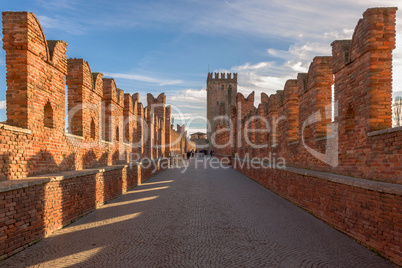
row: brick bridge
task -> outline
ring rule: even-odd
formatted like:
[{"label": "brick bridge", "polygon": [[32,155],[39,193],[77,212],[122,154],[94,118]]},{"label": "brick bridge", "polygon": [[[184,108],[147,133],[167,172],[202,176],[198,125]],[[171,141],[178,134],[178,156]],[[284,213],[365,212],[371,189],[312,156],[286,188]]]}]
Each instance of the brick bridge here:
[{"label": "brick bridge", "polygon": [[214,163],[210,164],[211,158],[193,159],[189,168],[178,168],[170,169],[158,175],[63,229],[56,232],[47,238],[6,260],[1,265],[6,267],[253,267],[393,267],[391,263],[325,223],[234,170],[220,167],[216,157]]},{"label": "brick bridge", "polygon": [[[168,168],[194,145],[186,137],[185,126],[171,126],[171,110],[163,93],[156,98],[148,93],[146,108],[139,100],[138,94],[131,95],[116,87],[114,80],[92,70],[84,59],[66,59],[67,44],[63,41],[46,40],[36,16],[27,12],[3,12],[3,47],[6,52],[7,82],[7,122],[0,123],[0,259],[6,259],[0,265],[17,267],[28,266],[133,266],[144,267],[177,266],[320,267],[390,267],[391,262],[402,266],[402,128],[392,128],[392,52],[395,47],[395,24],[396,8],[375,8],[367,10],[357,24],[352,39],[332,42],[332,56],[314,58],[307,73],[298,74],[296,79],[288,80],[282,90],[270,96],[263,93],[258,107],[254,107],[254,92],[246,98],[239,92],[229,112],[229,125],[217,124],[216,143],[211,143],[220,162],[231,162],[233,169],[195,168],[196,161],[182,174],[183,168]],[[274,159],[285,159],[286,163],[275,169]],[[65,106],[68,110],[68,133],[65,133]],[[334,92],[334,117],[331,121],[332,87]],[[372,248],[381,258],[366,248]]]}]

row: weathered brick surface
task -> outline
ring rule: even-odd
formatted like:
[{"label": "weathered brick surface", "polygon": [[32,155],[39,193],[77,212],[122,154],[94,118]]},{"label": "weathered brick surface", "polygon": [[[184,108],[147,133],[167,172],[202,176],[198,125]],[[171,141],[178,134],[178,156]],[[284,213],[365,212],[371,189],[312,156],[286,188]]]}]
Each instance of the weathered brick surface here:
[{"label": "weathered brick surface", "polygon": [[[102,73],[93,73],[88,63],[82,59],[66,59],[67,44],[63,41],[47,41],[35,15],[27,12],[3,12],[3,47],[6,52],[7,82],[7,122],[0,125],[0,258],[14,254],[35,241],[53,232],[144,181],[168,167],[169,159],[165,158],[167,152],[174,154],[182,154],[196,146],[170,127],[170,112],[166,112],[164,93],[154,116],[150,112],[155,102],[151,97],[146,108],[139,102],[138,93],[132,96],[117,88],[113,78],[103,78]],[[68,133],[65,133],[65,87],[66,83],[68,87]],[[175,145],[173,150],[164,142],[177,139],[180,146]],[[142,158],[148,159],[143,163],[138,162]],[[168,132],[164,124],[169,124]]]},{"label": "weathered brick surface", "polygon": [[297,204],[333,226],[364,244],[379,251],[384,256],[399,264],[402,264],[402,252],[400,247],[402,234],[402,195],[376,191],[328,181],[316,177],[300,175],[285,171],[272,169],[249,169],[246,165],[242,166],[238,164],[236,168],[243,173],[276,193]]},{"label": "weathered brick surface", "polygon": [[[249,161],[254,157],[271,159],[271,165],[274,158],[278,161],[281,156],[286,162],[286,166],[323,172],[328,175],[337,174],[357,178],[354,184],[337,183],[315,176],[301,175],[293,172],[269,168],[263,169],[244,166],[235,166],[238,170],[277,193],[309,211],[400,265],[402,264],[402,248],[400,247],[402,234],[402,200],[401,191],[393,191],[377,189],[369,189],[365,186],[374,181],[378,181],[387,185],[387,189],[399,189],[402,182],[402,128],[391,128],[392,67],[392,51],[395,46],[395,18],[396,8],[373,8],[366,11],[356,27],[352,40],[333,41],[332,46],[332,57],[314,57],[307,74],[298,74],[297,80],[287,80],[284,90],[270,96],[263,94],[258,109],[239,103],[231,109],[231,118],[236,118],[233,128],[217,135],[217,144],[229,144],[230,137],[227,133],[232,132],[236,142],[234,146],[227,148],[215,148],[218,157],[233,156],[242,159],[249,156]],[[335,117],[331,123],[331,94],[334,87]],[[251,146],[247,140],[266,146],[262,149]],[[245,128],[259,130],[249,133],[245,138]],[[266,133],[260,132],[268,123],[269,129]]]},{"label": "weathered brick surface", "polygon": [[[0,129],[1,141],[2,174],[1,179],[14,179],[60,171],[67,171],[130,162],[130,153],[138,153],[142,157],[158,158],[165,156],[165,131],[165,101],[164,93],[155,102],[151,94],[148,98],[148,109],[138,102],[138,93],[132,96],[117,88],[113,78],[103,78],[101,73],[92,73],[89,64],[83,59],[66,59],[66,43],[62,41],[47,41],[35,16],[27,12],[3,12],[3,46],[6,51],[7,79],[7,125],[14,125],[22,129],[13,129],[7,127]],[[65,102],[65,82],[68,87],[68,128],[70,135],[64,134]],[[180,142],[185,145],[179,153],[183,153],[187,146],[191,147],[183,135]],[[145,111],[151,112],[154,104],[156,117],[150,117]],[[29,59],[23,64],[19,63],[21,56]],[[153,150],[144,151],[144,142]],[[45,115],[46,107],[50,107],[47,111],[50,115]],[[24,133],[24,129],[30,130],[30,134]],[[28,101],[28,106],[21,105]],[[16,53],[24,55],[12,56]],[[45,125],[48,120],[51,125]],[[16,38],[20,35],[27,37]]]},{"label": "weathered brick surface", "polygon": [[[232,131],[236,137],[236,152],[242,157],[248,150],[250,155],[263,156],[273,152],[285,158],[289,165],[368,179],[394,183],[402,183],[402,168],[400,164],[401,146],[400,142],[401,130],[374,135],[370,135],[374,131],[391,128],[392,58],[392,51],[395,46],[395,8],[376,8],[366,11],[356,27],[352,41],[333,41],[333,57],[315,57],[307,74],[299,74],[297,78],[297,97],[294,93],[294,80],[288,80],[284,90],[270,96],[262,96],[261,108],[248,107],[242,95],[238,96],[239,104],[233,108],[231,117],[238,117]],[[269,125],[269,131],[265,135],[251,132],[248,138],[264,141],[267,146],[265,150],[250,151],[244,137],[244,125],[248,120],[252,125],[251,112],[256,110],[261,117],[265,116]],[[332,163],[328,158],[326,163],[310,153],[306,147],[324,155],[332,147],[331,143],[338,144],[337,163]],[[335,93],[335,120],[331,124],[331,89],[333,85]],[[227,144],[227,134],[217,135],[217,144]],[[254,128],[261,130],[264,126],[259,119]]]},{"label": "weathered brick surface", "polygon": [[[397,140],[378,139],[374,140],[367,136],[367,132],[391,128],[392,74],[392,51],[395,46],[395,15],[396,9],[389,8],[387,9],[369,9],[364,13],[355,30],[352,41],[348,43],[344,43],[336,41],[332,43],[334,60],[333,71],[335,78],[335,98],[338,102],[338,112],[340,159],[339,170],[345,174],[370,178],[373,174],[377,175],[373,179],[385,179],[391,182],[402,182],[400,159],[394,155],[402,154]],[[376,153],[378,146],[387,148],[387,155],[380,156]],[[388,165],[395,167],[396,173],[390,176],[389,172],[381,173],[389,170]],[[384,163],[384,158],[389,163]]]},{"label": "weathered brick surface", "polygon": [[40,177],[47,178],[51,181],[30,187],[20,187],[19,189],[0,193],[0,209],[1,235],[0,256],[9,256],[26,247],[31,243],[50,234],[100,206],[160,172],[167,167],[166,160],[146,163],[146,167],[137,164],[130,166],[124,165],[97,171],[90,175],[78,175],[70,179],[72,172],[62,173]]}]

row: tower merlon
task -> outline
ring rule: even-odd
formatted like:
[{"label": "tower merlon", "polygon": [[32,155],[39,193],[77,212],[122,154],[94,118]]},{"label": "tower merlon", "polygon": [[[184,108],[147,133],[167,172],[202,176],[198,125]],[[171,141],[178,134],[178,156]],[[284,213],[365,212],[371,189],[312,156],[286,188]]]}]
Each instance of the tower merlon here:
[{"label": "tower merlon", "polygon": [[207,80],[208,81],[231,81],[229,82],[237,83],[237,73],[233,73],[233,77],[232,78],[232,73],[220,73],[220,76],[219,73],[215,72],[216,73],[208,73]]}]

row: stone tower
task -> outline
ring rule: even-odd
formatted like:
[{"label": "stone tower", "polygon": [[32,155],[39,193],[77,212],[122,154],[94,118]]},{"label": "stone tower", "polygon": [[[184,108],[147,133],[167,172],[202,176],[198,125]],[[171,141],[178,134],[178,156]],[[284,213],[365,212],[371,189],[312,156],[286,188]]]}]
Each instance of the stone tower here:
[{"label": "stone tower", "polygon": [[217,120],[215,117],[225,115],[230,119],[230,106],[235,104],[237,92],[237,73],[233,73],[233,78],[231,73],[226,74],[222,72],[219,78],[219,73],[215,73],[214,78],[212,73],[208,73],[207,82],[207,118],[211,126],[211,128],[207,130],[207,134],[208,140],[212,141],[211,140],[212,133],[216,132],[217,124],[221,122],[226,126],[228,125],[228,120]]}]

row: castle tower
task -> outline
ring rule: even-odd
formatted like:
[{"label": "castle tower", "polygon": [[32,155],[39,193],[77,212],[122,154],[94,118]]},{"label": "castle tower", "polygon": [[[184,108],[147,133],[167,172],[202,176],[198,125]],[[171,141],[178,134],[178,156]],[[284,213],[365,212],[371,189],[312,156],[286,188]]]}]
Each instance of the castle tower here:
[{"label": "castle tower", "polygon": [[212,132],[213,134],[216,130],[218,123],[223,123],[223,125],[228,126],[229,122],[230,121],[226,120],[216,118],[223,115],[230,118],[230,109],[231,105],[235,105],[237,92],[237,73],[233,73],[233,78],[231,73],[226,74],[221,72],[221,77],[219,77],[219,73],[215,73],[214,78],[212,73],[208,73],[207,82],[207,118],[209,122],[211,127],[207,131],[207,139],[211,141]]}]

